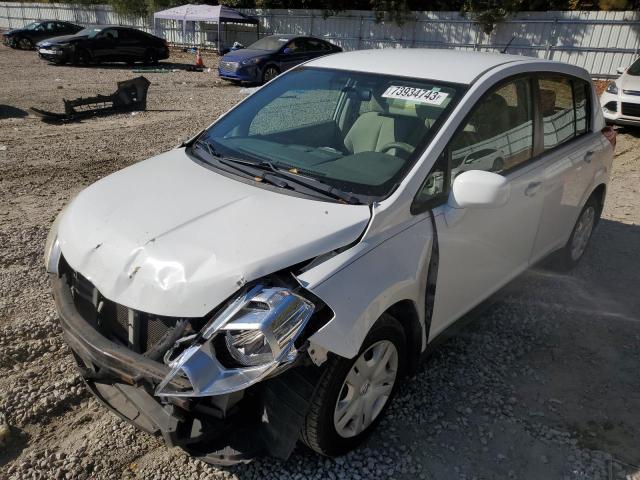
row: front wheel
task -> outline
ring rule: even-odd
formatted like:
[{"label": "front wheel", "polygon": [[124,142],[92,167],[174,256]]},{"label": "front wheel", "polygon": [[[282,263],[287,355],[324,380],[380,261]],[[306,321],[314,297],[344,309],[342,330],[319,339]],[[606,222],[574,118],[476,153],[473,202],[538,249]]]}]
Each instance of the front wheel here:
[{"label": "front wheel", "polygon": [[353,360],[334,356],[329,359],[317,387],[301,433],[302,441],[317,453],[330,456],[341,455],[355,448],[370,434],[381,419],[393,396],[404,373],[406,349],[406,339],[402,328],[397,320],[385,313],[374,326],[366,338],[358,355]]},{"label": "front wheel", "polygon": [[276,67],[271,65],[266,67],[263,73],[262,80],[263,84],[268,82],[274,78],[279,75],[279,71]]},{"label": "front wheel", "polygon": [[18,47],[23,50],[31,50],[35,47],[33,43],[29,38],[23,37],[18,40]]}]

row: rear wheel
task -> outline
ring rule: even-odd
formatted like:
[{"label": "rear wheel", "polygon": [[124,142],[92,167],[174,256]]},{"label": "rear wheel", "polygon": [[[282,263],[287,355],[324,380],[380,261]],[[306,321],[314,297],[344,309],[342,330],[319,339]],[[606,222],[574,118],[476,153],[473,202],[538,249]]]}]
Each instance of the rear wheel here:
[{"label": "rear wheel", "polygon": [[279,70],[275,66],[271,65],[266,67],[263,73],[262,77],[262,81],[263,83],[267,83],[268,82],[280,74]]},{"label": "rear wheel", "polygon": [[144,58],[144,64],[147,65],[157,65],[158,63],[158,56],[156,51],[152,49],[148,49],[145,53]]},{"label": "rear wheel", "polygon": [[351,360],[333,356],[329,359],[317,387],[301,433],[303,442],[317,453],[330,456],[343,454],[356,447],[370,434],[381,419],[395,392],[404,372],[405,364],[406,341],[403,329],[394,317],[384,314],[368,334],[358,355]]},{"label": "rear wheel", "polygon": [[35,47],[31,39],[24,37],[23,37],[19,39],[17,43],[19,48],[25,50],[31,50]]},{"label": "rear wheel", "polygon": [[592,235],[593,231],[599,220],[601,212],[601,206],[594,195],[588,199],[577,220],[570,237],[567,243],[560,251],[556,253],[556,257],[552,264],[562,270],[569,270],[575,267],[584,255]]},{"label": "rear wheel", "polygon": [[91,54],[87,49],[83,48],[78,48],[73,52],[72,61],[73,65],[78,65],[82,64],[84,65],[88,65],[92,63],[92,58]]}]

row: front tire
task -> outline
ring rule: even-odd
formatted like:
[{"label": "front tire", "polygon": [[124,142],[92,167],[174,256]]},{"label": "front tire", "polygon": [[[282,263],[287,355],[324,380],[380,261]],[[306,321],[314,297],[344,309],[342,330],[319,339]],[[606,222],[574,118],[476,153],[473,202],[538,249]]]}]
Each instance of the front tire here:
[{"label": "front tire", "polygon": [[29,38],[23,37],[18,40],[17,44],[20,49],[25,50],[33,50],[34,46],[33,42],[32,42]]},{"label": "front tire", "polygon": [[263,84],[268,82],[279,75],[280,72],[279,72],[278,68],[272,65],[268,65],[265,69],[262,75],[262,82]]},{"label": "front tire", "polygon": [[353,449],[368,437],[380,421],[389,405],[403,376],[406,362],[406,339],[401,325],[390,315],[384,314],[369,332],[358,355],[351,360],[335,356],[328,359],[323,373],[318,384],[301,432],[301,438],[306,445],[319,454],[330,456],[342,455]]}]

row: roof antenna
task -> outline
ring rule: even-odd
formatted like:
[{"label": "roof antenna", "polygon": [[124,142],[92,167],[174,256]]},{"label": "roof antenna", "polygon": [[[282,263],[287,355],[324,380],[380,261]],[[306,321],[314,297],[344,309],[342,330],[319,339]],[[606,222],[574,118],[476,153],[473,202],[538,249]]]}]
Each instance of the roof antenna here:
[{"label": "roof antenna", "polygon": [[517,36],[513,36],[501,52],[502,54],[506,54],[507,51],[509,47],[513,41],[516,37]]}]

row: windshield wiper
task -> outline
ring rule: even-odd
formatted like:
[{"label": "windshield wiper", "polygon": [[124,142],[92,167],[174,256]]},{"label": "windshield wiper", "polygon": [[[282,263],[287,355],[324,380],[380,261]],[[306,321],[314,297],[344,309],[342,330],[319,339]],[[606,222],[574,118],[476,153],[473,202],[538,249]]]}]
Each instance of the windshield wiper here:
[{"label": "windshield wiper", "polygon": [[[268,170],[279,177],[282,177],[315,192],[323,194],[348,204],[359,204],[363,203],[357,196],[334,187],[316,178],[298,173],[294,173],[282,168],[278,168],[278,164],[267,160],[256,162],[242,159],[232,158],[225,158],[225,160],[236,163],[263,170]],[[261,176],[264,178],[264,174]]]},{"label": "windshield wiper", "polygon": [[271,161],[263,160],[259,162],[232,157],[220,154],[213,144],[199,137],[192,145],[202,148],[219,163],[232,168],[260,181],[265,181],[281,188],[290,188],[294,190],[301,190],[299,186],[303,187],[302,193],[311,194],[321,194],[327,197],[349,204],[359,204],[364,203],[354,195],[350,194],[310,176],[295,174],[280,168]]},{"label": "windshield wiper", "polygon": [[194,143],[193,145],[197,147],[201,147],[207,151],[211,156],[215,157],[220,158],[221,155],[218,153],[213,144],[209,142],[202,138],[198,138]]}]

